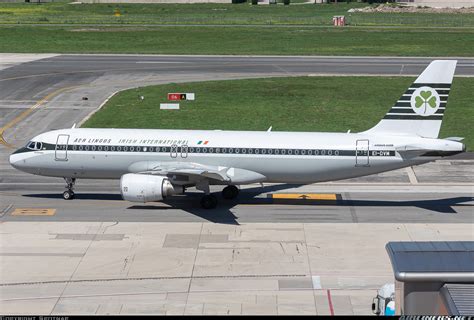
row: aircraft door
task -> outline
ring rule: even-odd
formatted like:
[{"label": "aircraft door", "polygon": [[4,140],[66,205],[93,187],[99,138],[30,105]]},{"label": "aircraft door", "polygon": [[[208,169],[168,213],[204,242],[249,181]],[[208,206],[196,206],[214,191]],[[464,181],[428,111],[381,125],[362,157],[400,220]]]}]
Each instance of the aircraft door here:
[{"label": "aircraft door", "polygon": [[170,151],[170,157],[173,158],[177,158],[178,152],[178,146],[174,144],[174,145],[171,146]]},{"label": "aircraft door", "polygon": [[187,158],[188,154],[188,147],[187,145],[183,145],[179,148],[181,148],[181,158]]},{"label": "aircraft door", "polygon": [[59,134],[57,138],[57,141],[55,149],[55,160],[58,161],[66,161],[68,160],[67,155],[68,141],[70,136],[68,135],[63,134]]},{"label": "aircraft door", "polygon": [[356,166],[370,166],[369,159],[369,140],[363,139],[365,140],[357,140],[356,143]]}]

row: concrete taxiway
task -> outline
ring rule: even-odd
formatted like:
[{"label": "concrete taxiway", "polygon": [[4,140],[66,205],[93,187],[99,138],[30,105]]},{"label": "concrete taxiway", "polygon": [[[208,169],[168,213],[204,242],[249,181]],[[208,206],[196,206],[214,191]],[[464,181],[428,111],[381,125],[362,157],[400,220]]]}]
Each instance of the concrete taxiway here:
[{"label": "concrete taxiway", "polygon": [[[7,56],[0,72],[0,132],[4,140],[0,147],[0,308],[4,314],[367,314],[377,288],[394,279],[384,246],[390,240],[474,240],[474,160],[471,153],[464,156],[363,178],[307,186],[285,185],[243,186],[238,201],[221,200],[217,210],[202,210],[199,204],[200,194],[191,189],[188,194],[171,198],[163,203],[133,204],[121,200],[117,181],[79,180],[76,186],[77,199],[67,202],[60,197],[65,184],[60,179],[32,176],[14,170],[8,163],[8,156],[14,147],[21,145],[38,133],[79,123],[115,91],[136,86],[162,83],[290,75],[333,74],[416,75],[433,59],[423,58],[239,57],[90,55]],[[456,75],[474,76],[474,59],[460,59]],[[335,200],[312,200],[312,194],[334,195]],[[288,199],[272,199],[273,194],[292,193]]]}]

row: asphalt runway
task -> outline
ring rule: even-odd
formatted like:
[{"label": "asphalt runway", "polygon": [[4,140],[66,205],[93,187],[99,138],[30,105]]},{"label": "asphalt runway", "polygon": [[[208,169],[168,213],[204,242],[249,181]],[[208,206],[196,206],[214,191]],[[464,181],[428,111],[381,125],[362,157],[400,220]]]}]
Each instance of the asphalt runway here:
[{"label": "asphalt runway", "polygon": [[[117,181],[97,180],[78,180],[76,186],[76,200],[62,200],[63,180],[30,175],[14,170],[8,163],[8,154],[37,134],[51,129],[68,127],[80,122],[115,92],[126,88],[163,83],[294,75],[417,75],[432,59],[426,58],[296,57],[239,57],[88,55],[0,55],[0,135],[4,140],[0,146],[0,256],[2,263],[0,286],[0,310],[6,314],[195,314],[286,314],[331,315],[370,314],[372,299],[383,284],[393,282],[393,275],[385,246],[388,241],[440,241],[473,240],[474,204],[474,162],[472,153],[423,165],[356,179],[303,186],[270,184],[244,186],[237,201],[226,201],[220,197],[216,210],[202,210],[199,203],[201,194],[192,189],[186,195],[176,196],[163,202],[140,204],[121,201]],[[474,76],[474,59],[459,59],[456,76]],[[308,200],[310,194],[331,194],[336,200]],[[271,199],[273,195],[283,193],[302,194],[295,199]],[[218,193],[221,188],[213,187],[212,191]]]}]

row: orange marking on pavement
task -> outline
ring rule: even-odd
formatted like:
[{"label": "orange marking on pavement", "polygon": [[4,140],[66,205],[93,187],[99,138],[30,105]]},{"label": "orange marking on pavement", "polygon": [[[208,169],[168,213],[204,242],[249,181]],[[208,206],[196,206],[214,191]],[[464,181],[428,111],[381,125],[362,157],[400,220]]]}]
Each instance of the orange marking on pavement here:
[{"label": "orange marking on pavement", "polygon": [[33,208],[16,208],[11,214],[11,215],[22,216],[50,216],[55,215],[56,209]]}]

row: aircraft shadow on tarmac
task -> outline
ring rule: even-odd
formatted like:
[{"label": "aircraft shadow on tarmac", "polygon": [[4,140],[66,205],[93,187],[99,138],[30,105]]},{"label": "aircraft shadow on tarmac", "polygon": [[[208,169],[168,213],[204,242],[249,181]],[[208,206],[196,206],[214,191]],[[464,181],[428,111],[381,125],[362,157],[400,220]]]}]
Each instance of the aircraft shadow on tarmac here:
[{"label": "aircraft shadow on tarmac", "polygon": [[[335,201],[326,201],[306,199],[284,199],[256,198],[256,196],[261,194],[298,187],[301,185],[288,184],[267,186],[244,189],[236,200],[220,200],[217,208],[210,210],[200,208],[201,193],[189,193],[185,195],[171,197],[162,202],[170,206],[158,206],[150,204],[134,205],[126,208],[130,210],[147,210],[159,212],[174,209],[182,210],[213,223],[238,225],[238,219],[231,210],[234,207],[240,205],[266,205],[271,204],[275,205],[306,206],[332,206],[361,208],[368,207],[416,207],[443,214],[458,214],[453,206],[473,207],[474,205],[465,202],[474,201],[474,197],[454,197],[441,199],[419,200],[351,200],[341,198]],[[77,193],[74,202],[85,200],[102,200],[123,201],[120,194],[86,193]],[[62,194],[29,194],[23,196],[27,197],[51,199],[62,199]]]}]

